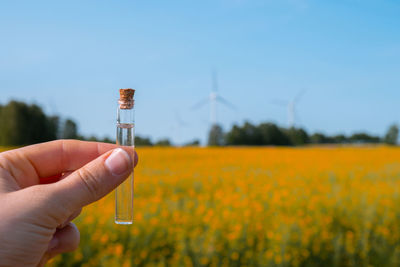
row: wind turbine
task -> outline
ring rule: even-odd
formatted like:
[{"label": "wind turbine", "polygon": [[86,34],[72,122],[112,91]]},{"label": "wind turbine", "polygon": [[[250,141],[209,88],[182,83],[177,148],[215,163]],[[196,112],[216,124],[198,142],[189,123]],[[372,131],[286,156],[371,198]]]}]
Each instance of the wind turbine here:
[{"label": "wind turbine", "polygon": [[217,112],[217,106],[218,102],[233,110],[236,110],[236,106],[231,103],[227,100],[218,94],[218,90],[217,75],[216,71],[212,71],[212,89],[209,95],[209,97],[204,99],[200,101],[192,107],[192,111],[200,108],[203,106],[208,103],[210,104],[210,122],[211,126],[215,125],[218,123]]},{"label": "wind turbine", "polygon": [[288,101],[283,100],[279,99],[272,101],[272,104],[280,106],[283,106],[287,108],[287,119],[288,127],[290,128],[294,127],[296,122],[296,118],[298,118],[296,111],[296,107],[304,94],[305,94],[306,90],[302,90],[292,99]]},{"label": "wind turbine", "polygon": [[182,139],[182,128],[184,127],[188,127],[188,123],[185,122],[180,115],[180,114],[176,109],[175,111],[175,118],[176,124],[173,128],[174,131],[176,131],[177,143],[178,141],[177,146],[181,146],[183,144]]}]

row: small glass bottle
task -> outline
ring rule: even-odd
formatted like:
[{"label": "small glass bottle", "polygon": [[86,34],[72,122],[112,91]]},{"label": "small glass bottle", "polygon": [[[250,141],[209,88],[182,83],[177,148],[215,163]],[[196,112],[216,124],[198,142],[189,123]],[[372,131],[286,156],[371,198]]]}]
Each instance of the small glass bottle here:
[{"label": "small glass bottle", "polygon": [[[134,147],[134,140],[135,136],[134,129],[135,124],[134,115],[134,98],[135,89],[120,89],[120,99],[118,100],[117,117],[117,134],[116,141],[117,145]],[[115,224],[132,224],[133,220],[133,196],[134,172],[120,185],[116,188],[115,203]]]}]

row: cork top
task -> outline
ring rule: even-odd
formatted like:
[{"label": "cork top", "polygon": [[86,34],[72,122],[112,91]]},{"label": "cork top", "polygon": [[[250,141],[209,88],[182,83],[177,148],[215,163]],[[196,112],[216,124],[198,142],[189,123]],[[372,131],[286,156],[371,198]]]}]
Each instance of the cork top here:
[{"label": "cork top", "polygon": [[134,105],[134,101],[133,97],[134,97],[135,90],[130,88],[125,88],[127,89],[121,89],[119,90],[120,96],[120,98],[118,102],[121,109],[132,109]]}]

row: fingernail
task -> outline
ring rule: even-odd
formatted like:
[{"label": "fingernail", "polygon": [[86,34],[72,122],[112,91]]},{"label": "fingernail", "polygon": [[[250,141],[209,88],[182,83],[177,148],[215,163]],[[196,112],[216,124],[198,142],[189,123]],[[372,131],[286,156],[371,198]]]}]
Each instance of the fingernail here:
[{"label": "fingernail", "polygon": [[118,176],[123,174],[126,173],[130,166],[131,158],[127,152],[120,148],[116,148],[112,153],[106,160],[105,163],[106,167],[114,176]]},{"label": "fingernail", "polygon": [[48,249],[49,250],[50,250],[56,247],[59,243],[59,242],[58,238],[54,237],[53,237],[49,244]]}]

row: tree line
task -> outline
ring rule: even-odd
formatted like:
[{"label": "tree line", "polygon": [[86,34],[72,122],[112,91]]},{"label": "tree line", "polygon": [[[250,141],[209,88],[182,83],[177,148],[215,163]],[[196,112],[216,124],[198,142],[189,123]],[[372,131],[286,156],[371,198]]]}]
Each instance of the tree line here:
[{"label": "tree line", "polygon": [[[273,123],[268,123],[253,124],[248,121],[241,125],[234,125],[226,134],[219,125],[212,126],[208,137],[208,145],[213,146],[220,146],[225,145],[236,146],[240,145],[253,146],[263,146],[267,145],[284,146],[298,146],[312,144],[351,144],[384,143],[396,146],[399,132],[397,125],[392,125],[388,130],[386,134],[382,137],[370,135],[366,133],[356,133],[349,136],[343,135],[337,135],[331,136],[320,133],[315,133],[311,135],[305,130],[301,128],[283,128]],[[0,146],[19,146],[32,144],[59,139],[74,139],[114,143],[115,141],[108,138],[98,138],[94,136],[85,137],[79,133],[77,124],[70,118],[65,119],[58,116],[50,116],[46,115],[40,106],[17,101],[11,101],[5,105],[0,105]],[[171,141],[165,138],[154,142],[148,137],[135,136],[135,145],[140,146],[172,146]],[[197,146],[201,143],[197,140],[184,144],[188,146]]]},{"label": "tree line", "polygon": [[399,130],[398,126],[394,124],[389,127],[386,134],[382,137],[376,136],[361,132],[347,136],[342,134],[330,136],[318,132],[311,135],[304,129],[292,127],[290,128],[283,128],[273,123],[266,122],[255,125],[249,122],[246,122],[242,125],[234,125],[231,130],[225,133],[220,125],[213,125],[210,130],[208,138],[208,146],[221,146],[225,145],[234,146],[242,145],[251,146],[264,146],[268,145],[281,146],[299,146],[311,144],[375,144],[384,143],[390,145],[396,145],[398,140]]},{"label": "tree line", "polygon": [[[60,139],[74,139],[90,141],[98,141],[112,143],[116,142],[107,137],[101,138],[94,136],[85,137],[79,133],[77,123],[71,118],[64,119],[58,116],[50,116],[46,115],[40,106],[35,104],[29,104],[18,101],[11,101],[5,105],[0,105],[0,146],[20,146],[27,145]],[[157,142],[152,142],[150,138],[135,136],[135,145],[140,146],[170,146],[171,142],[167,139],[158,140]]]}]

